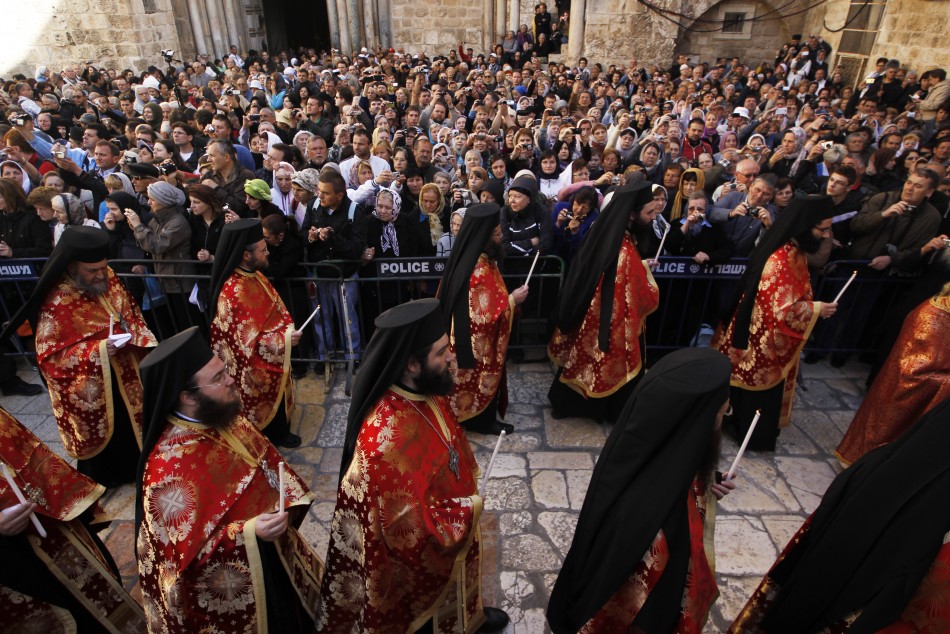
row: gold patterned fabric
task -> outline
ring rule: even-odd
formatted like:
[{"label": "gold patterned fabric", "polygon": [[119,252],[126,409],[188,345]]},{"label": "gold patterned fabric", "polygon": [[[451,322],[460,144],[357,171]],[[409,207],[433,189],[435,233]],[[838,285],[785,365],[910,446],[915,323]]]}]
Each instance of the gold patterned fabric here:
[{"label": "gold patterned fabric", "polygon": [[[465,421],[476,416],[485,410],[498,392],[499,396],[499,413],[504,416],[507,403],[507,388],[505,378],[505,362],[514,314],[515,307],[496,263],[483,253],[475,265],[470,279],[469,302],[472,347],[475,360],[475,368],[457,368],[454,388],[450,398],[453,409],[459,421]],[[453,353],[455,352],[454,324],[449,339]]]},{"label": "gold patterned fabric", "polygon": [[294,409],[294,383],[290,371],[291,337],[294,327],[292,318],[273,286],[261,272],[249,272],[239,268],[225,281],[219,296],[215,316],[211,326],[211,348],[225,363],[229,373],[238,383],[242,397],[242,414],[260,429],[264,429],[274,418],[282,402],[285,406],[287,419],[291,419]]},{"label": "gold patterned fabric", "polygon": [[[263,565],[255,528],[258,515],[275,512],[279,501],[279,467],[282,457],[249,420],[239,417],[225,428],[212,427],[172,417],[148,459],[143,477],[144,495],[144,517],[137,537],[139,572],[149,632],[167,634],[267,632],[268,617]],[[289,466],[285,470],[286,505],[291,515],[291,527],[274,545],[303,608],[312,617],[322,574],[322,562],[296,531],[314,497]]]},{"label": "gold patterned fabric", "polygon": [[[393,386],[370,412],[360,430],[353,459],[340,484],[332,526],[316,631],[337,633],[412,632],[431,620],[435,634],[475,632],[484,620],[480,594],[479,520],[483,504],[476,487],[477,464],[446,397],[425,397]],[[455,473],[449,447],[456,451]]]},{"label": "gold patterned fabric", "polygon": [[[28,500],[38,505],[37,515],[47,533],[45,539],[39,536],[32,524],[27,527],[26,542],[39,560],[62,585],[108,632],[141,632],[145,626],[143,612],[113,575],[103,554],[85,527],[77,518],[103,494],[104,488],[78,472],[41,442],[34,434],[4,410],[0,408],[0,462],[6,465],[14,481]],[[75,632],[75,620],[68,611],[4,586],[0,586],[0,624],[18,624],[17,632]],[[0,478],[0,510],[20,503],[4,478]],[[12,547],[13,543],[4,538],[4,547]],[[21,574],[29,576],[31,571],[25,570]]]},{"label": "gold patterned fabric", "polygon": [[[624,233],[618,258],[616,279],[610,280],[601,279],[588,310],[579,326],[569,333],[556,328],[548,347],[548,355],[554,364],[563,369],[559,380],[586,398],[603,398],[616,392],[639,374],[642,368],[642,352],[640,346],[640,338],[647,316],[657,309],[659,302],[658,287],[647,264],[641,259],[629,234]],[[603,283],[614,284],[614,294],[608,351],[601,350],[598,343],[600,324],[602,289]]]},{"label": "gold patterned fabric", "polygon": [[820,302],[814,302],[805,254],[790,242],[773,253],[766,262],[755,299],[749,327],[749,340],[747,350],[732,348],[735,320],[731,320],[726,329],[718,328],[711,346],[726,355],[733,365],[731,386],[751,391],[763,391],[774,387],[784,381],[783,401],[778,427],[789,425],[800,354],[819,316]]},{"label": "gold patterned fabric", "polygon": [[905,321],[900,334],[879,374],[874,381],[835,453],[844,464],[851,464],[870,451],[895,440],[933,407],[950,397],[950,295],[941,295],[928,300],[913,311]]},{"label": "gold patterned fabric", "polygon": [[[74,458],[88,459],[103,451],[112,437],[114,429],[114,407],[125,407],[132,422],[134,436],[140,448],[142,443],[142,386],[138,371],[138,363],[157,342],[146,325],[140,309],[113,271],[109,268],[107,292],[99,297],[94,297],[78,287],[72,277],[67,274],[48,293],[39,312],[35,342],[39,368],[48,384],[53,411],[66,452]],[[106,353],[110,321],[114,322],[113,333],[131,333],[132,339],[111,358]],[[113,374],[119,386],[119,394],[114,394],[111,385]]]}]

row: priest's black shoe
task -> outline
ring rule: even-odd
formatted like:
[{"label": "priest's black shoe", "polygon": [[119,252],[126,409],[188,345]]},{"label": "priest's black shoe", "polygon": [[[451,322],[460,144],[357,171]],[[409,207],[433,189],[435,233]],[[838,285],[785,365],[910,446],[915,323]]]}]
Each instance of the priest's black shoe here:
[{"label": "priest's black shoe", "polygon": [[302,442],[301,437],[297,435],[292,433],[288,433],[283,439],[277,441],[276,444],[281,447],[293,449],[301,446]]},{"label": "priest's black shoe", "polygon": [[502,631],[509,623],[510,619],[506,612],[497,608],[483,607],[486,619],[482,626],[478,630],[479,633],[492,633]]},{"label": "priest's black shoe", "polygon": [[508,436],[515,431],[513,425],[498,420],[488,423],[480,422],[476,423],[468,422],[463,423],[463,427],[467,431],[489,435],[500,435],[503,430]]},{"label": "priest's black shoe", "polygon": [[44,392],[44,388],[40,385],[26,382],[17,376],[2,384],[0,390],[4,395],[9,396],[13,395],[32,396],[38,395]]}]

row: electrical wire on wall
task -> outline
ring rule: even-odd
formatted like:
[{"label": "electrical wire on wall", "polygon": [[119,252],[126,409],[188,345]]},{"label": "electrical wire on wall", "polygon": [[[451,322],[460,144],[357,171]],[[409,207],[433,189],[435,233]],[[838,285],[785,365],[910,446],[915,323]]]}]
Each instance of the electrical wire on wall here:
[{"label": "electrical wire on wall", "polygon": [[836,33],[843,31],[865,11],[870,4],[871,0],[865,0],[854,16],[853,16],[846,21],[843,26],[837,29],[833,29],[828,26],[823,17],[823,27],[827,32]]},{"label": "electrical wire on wall", "polygon": [[[638,0],[638,2],[664,19],[671,22],[686,31],[696,33],[704,33],[719,32],[732,25],[723,24],[723,19],[697,18],[669,9],[661,7],[648,0]],[[787,14],[780,14],[774,17],[768,17],[799,0],[789,0],[783,4],[761,15],[745,20],[747,22],[757,22],[780,21],[806,12],[828,2],[828,0],[820,0],[800,10]],[[697,28],[691,25],[698,22],[709,23],[719,25],[712,28]],[[684,24],[676,17],[690,21],[690,25]],[[866,0],[865,6],[871,1]]]}]

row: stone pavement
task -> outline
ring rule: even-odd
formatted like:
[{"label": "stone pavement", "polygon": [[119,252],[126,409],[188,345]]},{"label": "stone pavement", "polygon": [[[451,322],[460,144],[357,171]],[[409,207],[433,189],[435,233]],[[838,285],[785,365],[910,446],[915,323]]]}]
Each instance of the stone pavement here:
[{"label": "stone pavement", "polygon": [[[506,608],[513,621],[507,631],[533,634],[547,631],[544,615],[549,593],[570,544],[594,464],[610,429],[587,419],[552,419],[546,395],[553,374],[548,363],[509,365],[510,408],[507,420],[515,425],[516,433],[505,439],[487,488],[482,527],[484,549],[483,592],[486,604]],[[775,455],[750,453],[742,460],[737,489],[719,504],[716,531],[716,561],[721,595],[713,608],[705,632],[724,632],[786,543],[817,504],[840,467],[832,454],[863,397],[866,367],[854,362],[838,370],[824,364],[804,366],[806,391],[799,389],[791,426],[782,431]],[[293,429],[303,437],[303,447],[286,453],[289,462],[316,494],[316,500],[301,530],[322,557],[326,552],[335,499],[348,402],[339,376],[326,392],[323,380],[311,373],[298,383]],[[130,485],[107,493],[104,505],[117,518],[101,535],[118,563],[126,585],[138,599],[132,528],[134,492]],[[1,404],[62,456],[63,452],[47,394],[36,397],[0,397]],[[479,462],[484,470],[496,438],[473,434],[471,440]],[[736,443],[724,438],[721,465],[725,471],[737,452]],[[37,375],[23,365],[22,378],[37,381]]]}]

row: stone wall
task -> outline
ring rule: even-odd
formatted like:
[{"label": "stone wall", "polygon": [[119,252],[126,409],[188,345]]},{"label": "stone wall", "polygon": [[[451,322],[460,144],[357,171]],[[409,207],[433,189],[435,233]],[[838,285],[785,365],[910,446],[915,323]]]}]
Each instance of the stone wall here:
[{"label": "stone wall", "polygon": [[404,49],[408,52],[424,51],[428,54],[445,53],[462,41],[479,51],[482,39],[483,3],[479,0],[449,0],[433,1],[391,0],[392,28],[392,40],[395,47]]},{"label": "stone wall", "polygon": [[[677,26],[665,20],[635,0],[587,0],[583,54],[593,63],[599,62],[603,64],[625,63],[634,57],[643,65],[657,64],[662,65],[671,60],[676,36]],[[661,0],[658,4],[666,5],[671,3]]]},{"label": "stone wall", "polygon": [[[905,66],[919,72],[936,67],[950,68],[950,49],[946,35],[950,22],[950,13],[946,3],[938,0],[888,0],[877,37],[868,55],[872,63],[878,57],[896,58]],[[832,33],[825,29],[824,25],[839,29],[845,22],[850,3],[846,0],[830,0],[825,6],[827,10],[823,20],[820,16],[809,16],[805,30],[809,33],[819,34],[832,45],[837,54],[842,33]]]},{"label": "stone wall", "polygon": [[167,48],[179,50],[179,42],[170,0],[150,0],[148,4],[156,10],[147,14],[142,0],[37,0],[28,2],[9,2],[4,12],[6,32],[17,36],[3,38],[5,42],[0,49],[0,77],[20,72],[32,77],[37,65],[47,65],[51,71],[58,72],[68,63],[82,63],[92,59],[98,67],[130,67],[138,71],[161,61],[160,50]]}]

